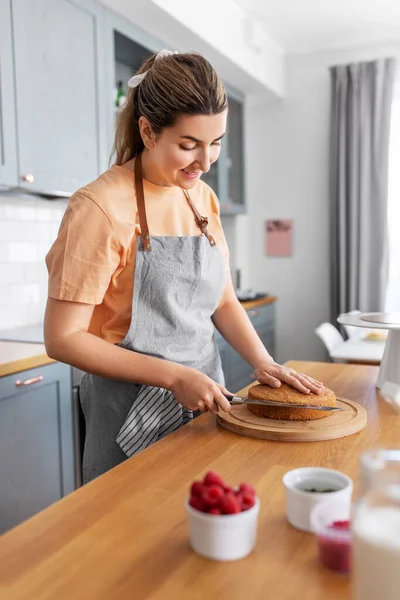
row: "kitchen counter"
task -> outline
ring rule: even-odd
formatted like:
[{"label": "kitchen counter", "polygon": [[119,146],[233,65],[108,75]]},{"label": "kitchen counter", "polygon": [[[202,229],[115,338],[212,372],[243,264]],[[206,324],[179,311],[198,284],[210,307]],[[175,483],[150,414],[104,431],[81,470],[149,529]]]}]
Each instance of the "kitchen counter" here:
[{"label": "kitchen counter", "polygon": [[[307,600],[350,600],[349,578],[324,570],[318,563],[314,536],[292,529],[286,521],[282,476],[289,469],[307,465],[317,465],[339,469],[354,479],[357,487],[359,476],[359,458],[362,451],[372,446],[399,447],[400,433],[400,417],[379,396],[375,389],[378,367],[291,361],[290,366],[322,380],[339,395],[363,404],[368,410],[368,425],[360,433],[344,438],[329,441],[306,443],[275,442],[243,437],[219,428],[211,415],[206,414],[7,533],[0,540],[0,587],[2,600],[67,600],[83,598],[110,600],[133,597],[138,600],[170,600],[216,598],[223,600],[293,600],[307,596]],[[198,557],[190,550],[184,503],[191,482],[202,477],[208,469],[215,469],[231,484],[247,481],[254,485],[261,500],[257,547],[248,558],[232,563],[218,563]]]},{"label": "kitchen counter", "polygon": [[[39,323],[37,324],[4,330],[0,330],[0,377],[8,375],[28,369],[42,366],[55,362],[46,355],[43,337],[43,324]],[[267,297],[240,303],[247,310],[253,310],[258,307],[274,303],[278,299],[274,296],[267,296]]]},{"label": "kitchen counter", "polygon": [[44,345],[35,343],[5,342],[0,342],[0,377],[9,375],[29,369],[35,368],[55,362],[47,356]]},{"label": "kitchen counter", "polygon": [[263,298],[247,301],[245,301],[241,302],[242,306],[246,309],[244,310],[249,310],[265,305],[272,304],[276,302],[277,298],[276,296],[268,296]]},{"label": "kitchen counter", "polygon": [[[36,324],[13,328],[0,330],[0,341],[10,341],[34,343],[38,343],[43,344],[44,340],[43,333],[43,323],[38,323]],[[242,306],[247,310],[250,310],[265,305],[271,304],[276,302],[277,298],[276,296],[267,296],[267,297],[241,302]]]}]

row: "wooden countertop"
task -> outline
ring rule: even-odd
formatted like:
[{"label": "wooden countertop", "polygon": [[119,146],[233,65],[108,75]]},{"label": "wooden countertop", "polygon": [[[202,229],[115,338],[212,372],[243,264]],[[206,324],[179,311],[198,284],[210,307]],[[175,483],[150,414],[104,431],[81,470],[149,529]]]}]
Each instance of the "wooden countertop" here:
[{"label": "wooden countertop", "polygon": [[[378,395],[375,388],[378,367],[293,361],[290,366],[322,380],[338,394],[363,404],[368,409],[368,425],[361,433],[332,441],[300,443],[286,443],[246,438],[218,428],[213,417],[206,414],[4,535],[0,540],[0,588],[2,600],[70,600],[74,598],[109,600],[133,597],[138,600],[168,600],[216,598],[223,600],[292,600],[305,597],[309,600],[350,600],[349,578],[327,571],[318,564],[315,537],[291,528],[285,518],[284,488],[281,482],[284,472],[296,467],[316,465],[340,469],[358,482],[359,458],[362,451],[372,446],[400,447],[400,417]],[[209,468],[218,471],[232,484],[248,481],[254,484],[261,500],[258,540],[255,552],[243,560],[231,563],[219,563],[200,558],[190,550],[184,504],[190,483],[204,475]]]},{"label": "wooden countertop", "polygon": [[9,342],[0,342],[0,377],[10,375],[15,373],[49,364],[55,362],[47,356],[44,345],[33,343]]},{"label": "wooden countertop", "polygon": [[276,302],[278,297],[274,296],[269,296],[264,298],[254,300],[241,302],[242,306],[247,310],[253,309],[261,306],[271,304]]}]

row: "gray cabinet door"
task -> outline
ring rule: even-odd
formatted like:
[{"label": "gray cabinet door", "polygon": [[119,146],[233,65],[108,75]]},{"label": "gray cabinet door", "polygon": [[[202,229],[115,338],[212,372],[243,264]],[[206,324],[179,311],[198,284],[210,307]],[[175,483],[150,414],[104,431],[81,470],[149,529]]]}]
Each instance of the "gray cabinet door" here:
[{"label": "gray cabinet door", "polygon": [[218,180],[220,205],[221,213],[226,215],[244,213],[246,212],[245,186],[245,155],[244,146],[245,142],[244,127],[244,96],[240,93],[226,85],[228,95],[229,107],[227,122],[226,136],[222,144],[221,153],[219,161],[219,176]]},{"label": "gray cabinet door", "polygon": [[13,67],[12,33],[11,24],[11,0],[0,0],[0,184],[15,186],[17,182],[17,158],[16,139],[15,116],[15,101]]},{"label": "gray cabinet door", "polygon": [[[66,365],[57,363],[47,366],[0,378],[0,533],[7,530],[58,500],[75,489],[71,387],[71,369]],[[39,377],[44,379],[28,384]]]},{"label": "gray cabinet door", "polygon": [[226,138],[227,152],[228,186],[228,201],[231,211],[236,213],[245,212],[244,162],[244,118],[243,113],[244,109],[243,102],[231,96],[229,99],[229,109],[227,123],[227,140]]},{"label": "gray cabinet door", "polygon": [[99,3],[89,0],[12,0],[15,61],[16,95],[18,116],[19,184],[33,191],[70,193],[97,177],[107,164],[104,126],[104,80],[102,64],[102,47],[103,9]]}]

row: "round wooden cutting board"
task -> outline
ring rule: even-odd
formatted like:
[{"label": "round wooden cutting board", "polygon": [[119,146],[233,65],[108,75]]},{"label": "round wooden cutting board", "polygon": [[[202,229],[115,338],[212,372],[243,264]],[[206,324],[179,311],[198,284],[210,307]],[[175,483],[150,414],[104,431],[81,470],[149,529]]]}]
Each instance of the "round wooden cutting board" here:
[{"label": "round wooden cutting board", "polygon": [[334,412],[326,418],[310,421],[287,421],[262,418],[250,412],[246,405],[233,405],[229,413],[220,413],[217,417],[218,424],[228,430],[245,436],[270,440],[283,441],[317,441],[333,439],[352,435],[365,427],[367,420],[367,413],[364,407],[353,401],[342,398],[337,398],[337,406],[344,410]]}]

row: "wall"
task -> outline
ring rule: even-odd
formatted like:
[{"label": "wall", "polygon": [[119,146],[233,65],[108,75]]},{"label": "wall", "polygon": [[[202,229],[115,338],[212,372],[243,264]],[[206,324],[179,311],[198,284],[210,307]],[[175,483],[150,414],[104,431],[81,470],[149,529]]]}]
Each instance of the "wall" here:
[{"label": "wall", "polygon": [[[288,57],[286,62],[287,96],[286,100],[261,103],[256,96],[248,103],[247,124],[249,218],[253,248],[250,264],[250,282],[255,289],[263,289],[278,295],[277,312],[277,360],[282,361],[290,359],[323,360],[327,357],[324,349],[313,330],[329,317],[329,219],[328,196],[330,83],[328,66],[389,56],[397,56],[400,64],[400,44],[387,46],[315,53],[315,54]],[[267,218],[294,218],[294,251],[292,258],[267,258],[264,253],[264,223]]]},{"label": "wall", "polygon": [[44,262],[44,258],[57,234],[60,222],[66,206],[66,200],[48,201],[18,194],[0,193],[0,329],[5,329],[38,323],[42,321],[47,295],[47,272]]}]

